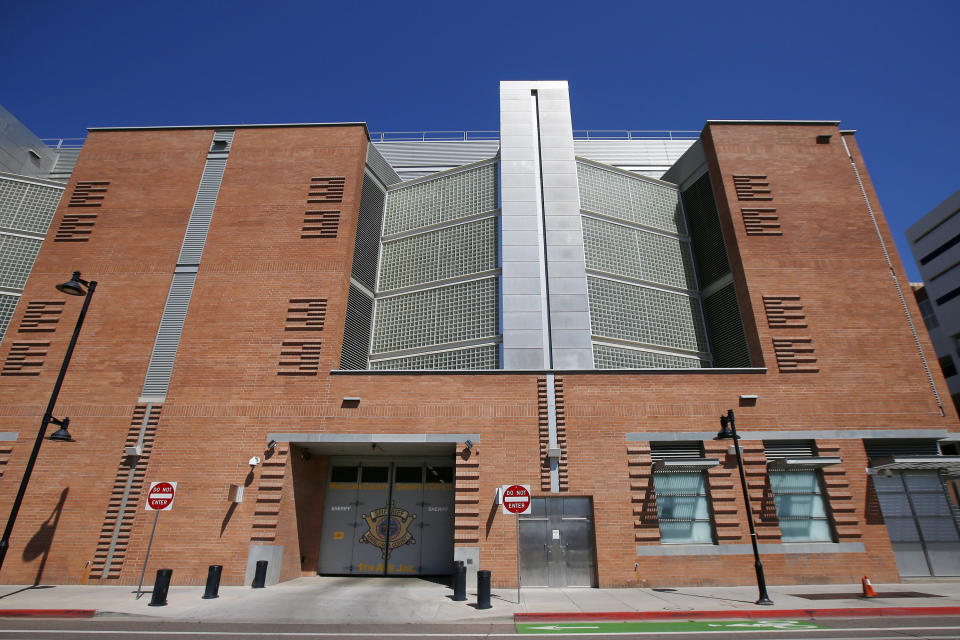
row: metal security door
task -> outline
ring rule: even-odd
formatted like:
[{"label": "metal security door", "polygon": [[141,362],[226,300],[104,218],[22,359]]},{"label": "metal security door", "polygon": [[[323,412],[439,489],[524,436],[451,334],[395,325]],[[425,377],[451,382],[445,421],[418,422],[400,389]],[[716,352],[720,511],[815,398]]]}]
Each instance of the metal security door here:
[{"label": "metal security door", "polygon": [[423,497],[423,464],[409,465],[398,463],[393,470],[392,508],[391,512],[389,538],[386,542],[387,548],[387,575],[416,575],[420,573],[421,555],[423,548],[419,533],[422,529]]},{"label": "metal security door", "polygon": [[357,495],[359,487],[359,472],[360,468],[358,464],[334,464],[331,469],[329,482],[326,495],[322,527],[322,542],[320,549],[318,572],[330,574],[349,574],[352,570],[353,547],[360,535],[357,526]]},{"label": "metal security door", "polygon": [[591,498],[533,498],[531,513],[527,516],[521,516],[519,521],[521,586],[566,587],[580,586],[587,587],[595,586],[595,565],[594,536]]},{"label": "metal security door", "polygon": [[873,480],[895,556],[898,569],[903,576],[960,576],[960,535],[951,511],[942,481],[936,472],[918,471],[904,471],[890,476],[874,475]]},{"label": "metal security door", "polygon": [[362,465],[360,471],[360,481],[357,496],[357,513],[359,517],[357,524],[358,538],[354,545],[351,573],[363,575],[383,575],[385,571],[383,548],[384,541],[390,534],[390,519],[386,517],[391,490],[390,476],[391,464],[378,462]]},{"label": "metal security door", "polygon": [[453,571],[454,545],[454,467],[448,462],[440,465],[426,465],[424,469],[423,502],[421,506],[418,544],[421,554],[420,575],[450,575]]},{"label": "metal security door", "polygon": [[377,460],[359,462],[333,459],[324,509],[318,570],[320,574],[383,575],[449,575],[453,569],[454,519],[454,467],[448,462],[433,463]]}]

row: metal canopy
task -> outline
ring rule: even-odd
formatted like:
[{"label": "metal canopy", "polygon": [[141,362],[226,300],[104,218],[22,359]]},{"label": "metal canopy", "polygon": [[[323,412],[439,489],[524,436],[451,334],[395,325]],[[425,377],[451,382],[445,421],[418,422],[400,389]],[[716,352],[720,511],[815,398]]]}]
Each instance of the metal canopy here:
[{"label": "metal canopy", "polygon": [[882,458],[870,459],[870,467],[875,470],[930,470],[943,471],[952,475],[960,475],[960,456],[890,456]]},{"label": "metal canopy", "polygon": [[705,470],[719,465],[719,459],[695,458],[697,459],[668,459],[656,461],[653,466],[654,471],[696,471]]},{"label": "metal canopy", "polygon": [[842,463],[842,459],[838,457],[789,457],[772,460],[768,463],[768,468],[773,469],[809,469],[820,468]]}]

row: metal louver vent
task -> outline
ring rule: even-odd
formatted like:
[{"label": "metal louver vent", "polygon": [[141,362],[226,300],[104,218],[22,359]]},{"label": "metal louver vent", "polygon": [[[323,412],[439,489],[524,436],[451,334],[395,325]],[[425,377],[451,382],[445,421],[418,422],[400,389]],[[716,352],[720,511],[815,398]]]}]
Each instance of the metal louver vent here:
[{"label": "metal louver vent", "polygon": [[363,180],[359,211],[359,218],[356,232],[351,276],[372,291],[375,289],[378,269],[379,247],[385,200],[385,191],[374,179],[365,173]]},{"label": "metal louver vent", "polygon": [[709,333],[713,359],[713,366],[722,368],[747,367],[751,365],[749,352],[736,294],[735,286],[733,281],[703,300],[703,309]]},{"label": "metal louver vent", "polygon": [[161,319],[160,325],[148,368],[142,393],[143,397],[161,397],[166,395],[188,307],[197,275],[195,272],[175,272]]},{"label": "metal louver vent", "polygon": [[730,270],[721,227],[712,189],[709,173],[706,173],[682,194],[682,199],[690,227],[690,232],[701,287],[705,288],[724,277]]},{"label": "metal louver vent", "polygon": [[816,456],[816,448],[813,440],[763,440],[767,460],[803,457],[812,457]]},{"label": "metal louver vent", "polygon": [[208,155],[181,249],[177,264],[195,265],[199,264],[225,169],[228,151],[233,139],[234,130],[221,130],[214,133],[214,143]]},{"label": "metal louver vent", "polygon": [[680,459],[695,459],[704,457],[703,445],[701,441],[678,442],[668,442],[658,441],[650,443],[651,449],[651,459],[654,461]]},{"label": "metal louver vent", "polygon": [[937,439],[865,439],[864,444],[867,455],[869,459],[897,456],[936,456],[940,455]]},{"label": "metal louver vent", "polygon": [[401,182],[401,178],[373,143],[369,143],[367,153],[366,164],[381,181],[386,185],[391,185]]},{"label": "metal louver vent", "polygon": [[351,283],[349,289],[340,367],[346,370],[364,370],[368,368],[368,355],[369,351],[373,310],[373,299],[359,287]]}]

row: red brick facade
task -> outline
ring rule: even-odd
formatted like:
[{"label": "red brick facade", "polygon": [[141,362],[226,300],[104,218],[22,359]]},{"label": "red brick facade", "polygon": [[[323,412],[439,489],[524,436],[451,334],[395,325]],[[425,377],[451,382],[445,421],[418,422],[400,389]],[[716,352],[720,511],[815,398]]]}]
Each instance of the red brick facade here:
[{"label": "red brick facade", "polygon": [[[323,456],[303,457],[294,443],[265,447],[269,433],[480,434],[471,451],[458,444],[455,536],[458,547],[480,547],[480,568],[492,570],[494,587],[516,585],[515,522],[493,504],[495,488],[506,483],[530,484],[536,495],[549,495],[543,474],[542,374],[501,372],[474,374],[329,373],[338,368],[367,140],[363,126],[341,126],[237,128],[167,393],[149,429],[151,448],[134,480],[136,488],[159,479],[179,482],[175,508],[162,514],[148,568],[172,567],[176,584],[201,584],[208,564],[222,564],[224,585],[243,582],[250,544],[284,545],[281,580],[316,572],[328,461]],[[709,124],[702,135],[754,368],[740,372],[562,373],[563,495],[593,497],[598,586],[666,586],[752,583],[753,562],[749,552],[726,555],[638,555],[638,547],[660,546],[648,443],[626,434],[717,431],[720,416],[733,407],[740,432],[886,430],[959,429],[951,402],[939,409],[904,310],[920,322],[914,296],[899,297],[894,280],[906,291],[907,280],[853,138],[828,125]],[[92,131],[66,191],[78,181],[110,181],[87,242],[45,242],[22,298],[31,302],[60,298],[52,287],[76,270],[99,283],[54,415],[70,417],[75,443],[44,443],[0,579],[10,583],[136,583],[154,518],[142,507],[144,488],[128,510],[107,576],[101,573],[114,495],[129,474],[123,448],[146,411],[141,388],[213,129]],[[865,573],[881,583],[899,578],[889,540],[865,471],[867,459],[861,439],[819,439],[819,452],[844,460],[823,473],[838,542],[862,542],[866,552],[825,554],[764,554],[767,579],[771,584],[857,581]],[[10,506],[82,300],[68,299],[37,376],[0,376],[0,431],[20,433],[8,456],[0,446],[0,514]],[[722,461],[708,476],[718,546],[749,543],[736,464],[725,443],[705,442],[706,454]],[[742,441],[759,542],[778,544],[780,535],[768,493],[762,440]],[[344,177],[336,234],[304,234],[306,212],[325,207],[307,203],[312,177]],[[323,300],[322,331],[289,331],[291,310],[305,300]],[[302,353],[303,343],[319,357],[317,375],[282,375],[289,352]],[[751,234],[742,209],[773,209],[781,235]],[[17,331],[27,305],[20,305],[0,350],[4,362],[14,342],[36,340]],[[767,310],[785,297],[798,320],[772,321]],[[874,227],[843,141],[857,164],[877,221]],[[750,182],[766,182],[764,200],[749,200]],[[245,486],[243,503],[227,502],[230,484]],[[928,374],[944,398],[947,387],[936,366]],[[55,230],[68,209],[65,198],[52,224]],[[739,406],[742,394],[759,396],[754,406]],[[919,346],[931,357],[929,338],[920,331]],[[255,454],[265,461],[251,471],[246,461]],[[880,237],[891,257],[893,276],[884,256]]]}]

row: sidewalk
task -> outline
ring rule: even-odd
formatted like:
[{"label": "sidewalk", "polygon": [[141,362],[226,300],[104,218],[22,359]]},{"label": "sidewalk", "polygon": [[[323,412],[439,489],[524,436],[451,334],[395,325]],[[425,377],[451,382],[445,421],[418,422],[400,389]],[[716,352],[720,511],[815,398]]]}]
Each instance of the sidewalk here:
[{"label": "sidewalk", "polygon": [[874,585],[878,598],[860,598],[861,585],[808,585],[774,586],[767,589],[775,605],[768,607],[756,606],[756,587],[679,587],[675,589],[522,589],[520,604],[515,589],[493,589],[491,609],[477,610],[475,593],[469,593],[467,602],[454,602],[449,586],[412,578],[309,577],[259,589],[247,587],[221,587],[219,599],[202,600],[203,586],[171,586],[166,606],[150,607],[150,592],[137,600],[132,586],[0,586],[0,616],[129,618],[133,617],[202,622],[268,622],[334,624],[372,624],[502,622],[549,620],[598,620],[732,618],[790,618],[870,615],[960,615],[960,582],[941,582]]}]

